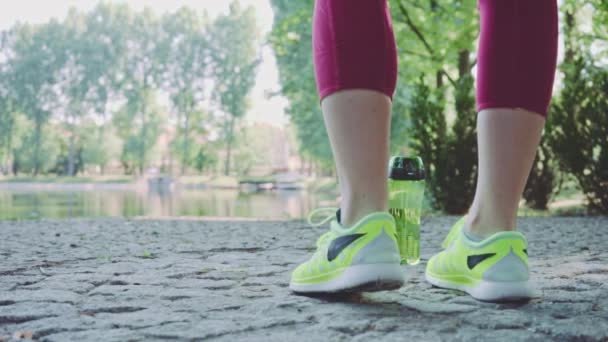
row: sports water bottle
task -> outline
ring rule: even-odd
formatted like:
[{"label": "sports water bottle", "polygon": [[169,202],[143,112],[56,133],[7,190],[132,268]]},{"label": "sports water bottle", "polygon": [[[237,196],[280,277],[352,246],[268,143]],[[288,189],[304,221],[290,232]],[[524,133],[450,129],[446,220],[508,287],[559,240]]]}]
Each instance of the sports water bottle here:
[{"label": "sports water bottle", "polygon": [[420,262],[420,223],[421,209],[425,185],[425,171],[421,157],[410,157],[396,156],[391,158],[389,165],[388,185],[389,187],[389,213],[394,217],[396,224],[397,238],[402,264],[406,263],[414,265]]}]

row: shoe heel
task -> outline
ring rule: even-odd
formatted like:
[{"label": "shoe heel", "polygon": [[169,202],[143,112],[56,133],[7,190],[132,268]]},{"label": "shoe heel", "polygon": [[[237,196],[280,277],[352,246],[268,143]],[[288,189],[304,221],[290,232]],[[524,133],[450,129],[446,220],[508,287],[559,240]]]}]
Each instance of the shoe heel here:
[{"label": "shoe heel", "polygon": [[342,291],[357,292],[372,292],[389,290],[393,290],[401,287],[404,283],[404,273],[402,267],[398,264],[366,264],[364,265],[355,265],[348,268],[340,278],[341,282]]},{"label": "shoe heel", "polygon": [[351,263],[351,267],[355,265],[376,264],[400,264],[400,256],[398,246],[394,240],[390,238],[390,237],[384,229],[374,240],[369,243],[356,253]]},{"label": "shoe heel", "polygon": [[354,265],[346,268],[341,275],[327,282],[319,284],[290,284],[291,290],[297,293],[324,293],[347,292],[372,292],[389,290],[393,290],[401,287],[405,282],[403,270],[399,264],[365,264],[363,265]]},{"label": "shoe heel", "polygon": [[528,300],[534,296],[534,292],[529,281],[509,282],[495,282],[482,280],[479,284],[467,291],[475,298],[479,300],[495,302],[496,301],[511,301]]}]

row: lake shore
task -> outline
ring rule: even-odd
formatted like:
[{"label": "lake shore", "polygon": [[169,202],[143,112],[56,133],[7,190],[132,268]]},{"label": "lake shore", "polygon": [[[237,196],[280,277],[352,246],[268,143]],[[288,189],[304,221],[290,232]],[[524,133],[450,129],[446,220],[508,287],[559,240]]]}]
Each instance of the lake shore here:
[{"label": "lake shore", "polygon": [[[20,176],[16,177],[0,176],[0,190],[79,190],[102,189],[132,189],[152,187],[178,187],[186,189],[224,189],[233,190],[237,189],[248,190],[247,185],[258,183],[262,184],[277,182],[271,177],[259,177],[207,176],[168,176],[150,175],[141,177],[118,175],[110,175],[106,176],[77,176],[73,177],[61,176]],[[337,193],[338,188],[335,178],[304,178],[291,182],[296,187],[289,187],[289,189],[305,190],[318,192]]]},{"label": "lake shore", "polygon": [[291,340],[300,341],[323,340],[455,340],[532,341],[565,340],[605,341],[608,337],[605,323],[608,316],[608,217],[557,217],[520,219],[520,229],[528,236],[532,275],[538,295],[528,303],[498,304],[478,302],[460,292],[433,288],[423,280],[424,265],[431,255],[438,251],[441,241],[456,217],[434,217],[423,220],[422,261],[418,266],[405,268],[408,280],[401,290],[383,293],[311,298],[293,295],[287,288],[290,271],[311,253],[316,239],[325,229],[308,227],[303,221],[234,221],[198,219],[145,220],[89,219],[0,222],[2,238],[0,255],[0,341],[26,336],[49,341],[82,340],[122,341],[167,339],[180,341],[201,340]]}]

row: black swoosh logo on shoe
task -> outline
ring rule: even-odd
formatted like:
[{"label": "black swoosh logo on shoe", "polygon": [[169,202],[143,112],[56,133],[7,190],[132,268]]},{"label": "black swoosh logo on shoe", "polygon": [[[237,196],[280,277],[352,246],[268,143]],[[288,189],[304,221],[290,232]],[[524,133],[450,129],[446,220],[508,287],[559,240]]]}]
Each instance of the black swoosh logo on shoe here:
[{"label": "black swoosh logo on shoe", "polygon": [[327,258],[330,262],[334,260],[341,252],[353,242],[366,234],[353,234],[349,235],[341,236],[331,241],[331,242],[328,248]]},{"label": "black swoosh logo on shoe", "polygon": [[467,259],[467,265],[470,270],[471,270],[477,265],[483,261],[487,259],[496,255],[496,253],[487,253],[489,254],[472,255],[468,256]]}]

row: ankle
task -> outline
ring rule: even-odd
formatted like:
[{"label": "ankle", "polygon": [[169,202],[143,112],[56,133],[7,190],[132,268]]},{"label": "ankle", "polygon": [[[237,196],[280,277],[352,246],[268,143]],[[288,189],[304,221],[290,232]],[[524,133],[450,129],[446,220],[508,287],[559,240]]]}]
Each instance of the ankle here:
[{"label": "ankle", "polygon": [[365,191],[357,193],[352,192],[350,189],[343,189],[341,203],[341,224],[346,227],[350,226],[356,223],[364,217],[372,213],[388,210],[388,202],[387,193],[380,191],[373,192],[371,191]]},{"label": "ankle", "polygon": [[484,238],[488,237],[496,233],[504,231],[511,231],[516,230],[516,215],[502,215],[495,213],[488,213],[471,209],[471,211],[467,214],[466,223],[464,228],[466,233],[477,237]]},{"label": "ankle", "polygon": [[359,208],[356,209],[350,208],[350,211],[347,206],[342,206],[340,212],[340,216],[341,221],[340,222],[344,227],[348,227],[353,225],[363,218],[368,215],[376,212],[387,211],[387,210],[381,207],[377,207]]}]

